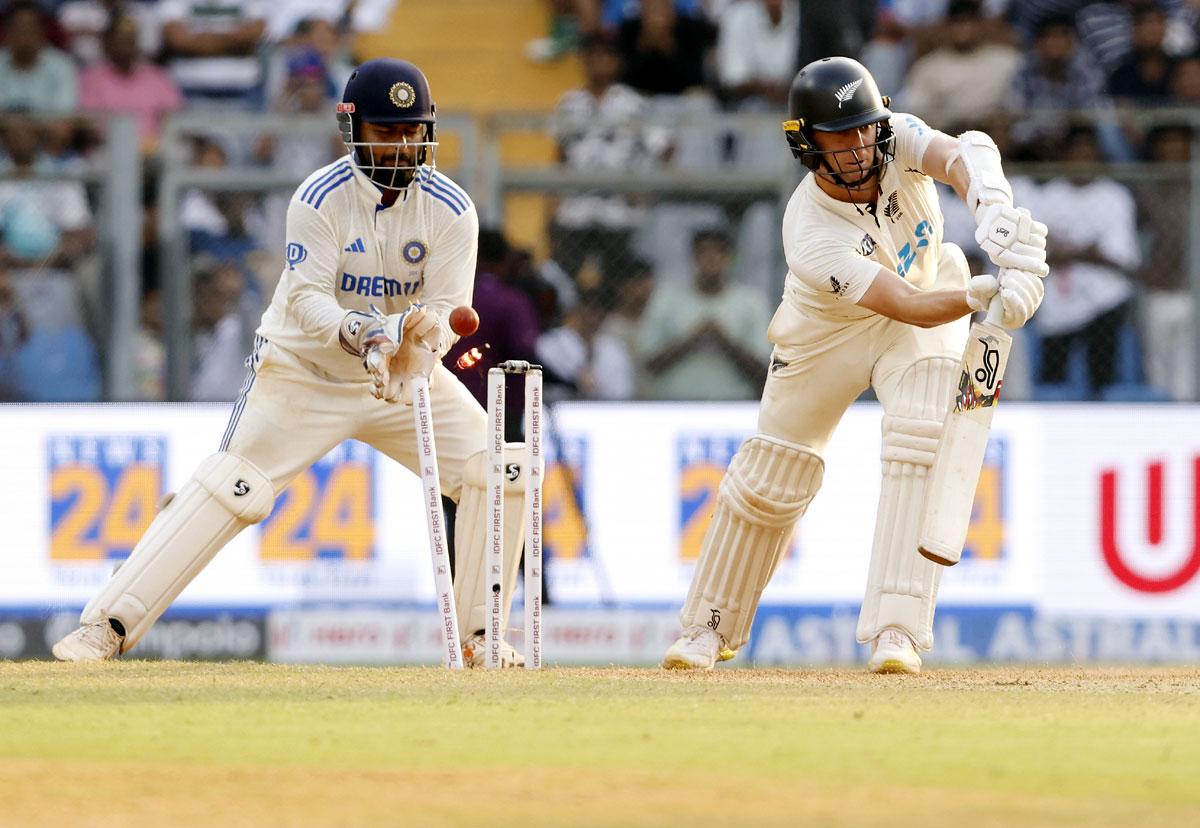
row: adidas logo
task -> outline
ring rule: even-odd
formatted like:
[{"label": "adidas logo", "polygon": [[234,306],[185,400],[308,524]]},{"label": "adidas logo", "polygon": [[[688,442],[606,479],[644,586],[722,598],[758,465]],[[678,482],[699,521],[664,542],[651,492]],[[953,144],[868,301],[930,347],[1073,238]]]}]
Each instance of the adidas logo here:
[{"label": "adidas logo", "polygon": [[350,245],[344,248],[344,252],[358,253],[362,253],[366,252],[363,241],[360,236]]}]

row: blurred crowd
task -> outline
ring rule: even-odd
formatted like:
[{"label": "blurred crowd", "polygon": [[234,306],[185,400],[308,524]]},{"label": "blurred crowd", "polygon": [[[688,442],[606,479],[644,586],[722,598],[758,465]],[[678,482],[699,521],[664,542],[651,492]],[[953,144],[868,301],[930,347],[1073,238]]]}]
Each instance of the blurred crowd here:
[{"label": "blurred crowd", "polygon": [[[777,127],[796,68],[828,53],[855,55],[870,68],[897,111],[912,111],[945,132],[986,129],[1001,147],[1019,200],[1050,226],[1052,269],[1045,304],[1023,336],[1013,394],[1045,399],[1195,399],[1190,285],[1192,120],[1200,106],[1200,0],[547,0],[548,35],[525,46],[529,60],[578,60],[584,84],[564,91],[550,121],[559,164],[567,171],[627,177],[670,168],[720,177],[795,170]],[[390,15],[395,0],[218,0],[46,0],[3,3],[0,42],[0,400],[101,400],[106,287],[97,193],[83,171],[103,145],[104,114],[133,115],[143,160],[144,251],[141,314],[135,365],[139,398],[165,398],[166,328],[155,223],[163,121],[176,112],[272,112],[328,116],[329,132],[287,131],[244,137],[207,130],[189,139],[190,167],[273,170],[298,179],[344,152],[329,112],[354,64],[353,33]],[[482,231],[475,303],[484,327],[449,356],[471,384],[494,356],[542,360],[554,399],[751,399],[759,394],[769,352],[764,336],[782,281],[777,201],[772,193],[708,199],[629,195],[616,186],[552,199],[543,250],[512,245],[501,228]],[[177,206],[192,265],[190,399],[230,400],[239,392],[254,327],[279,275],[287,192],[249,193],[194,189]],[[949,189],[945,191],[946,238],[972,251],[974,222]]]},{"label": "blurred crowd", "polygon": [[[719,132],[697,164],[694,137],[662,128],[683,113],[782,113],[796,68],[830,53],[856,56],[871,70],[895,111],[913,112],[944,132],[985,129],[1001,147],[1021,203],[1049,225],[1052,269],[1044,305],[1023,337],[1011,394],[1042,399],[1195,400],[1189,249],[1193,241],[1189,211],[1192,122],[1200,100],[1200,0],[887,0],[833,3],[801,0],[547,0],[553,22],[547,36],[525,46],[532,60],[579,59],[587,84],[564,94],[557,108],[562,163],[578,170],[606,169],[618,174],[659,166],[738,170],[774,165],[784,148],[776,124]],[[550,227],[554,261],[577,281],[594,282],[587,263],[621,280],[624,254],[632,248],[661,269],[675,270],[661,237],[647,244],[637,230],[653,223],[662,206],[648,210],[634,199],[600,194],[563,199]],[[709,351],[735,373],[744,356],[711,336],[715,321],[703,316],[669,343],[645,329],[628,355],[649,383],[649,395],[721,398],[727,379],[720,371],[694,376],[685,390],[664,379],[657,355],[645,353],[646,342]],[[744,216],[727,208],[695,220],[686,236],[711,227],[734,232],[735,284],[759,288],[773,306],[778,284],[744,261],[778,237],[744,233]],[[974,252],[973,220],[948,188],[943,188],[947,238]],[[660,297],[688,289],[693,300],[705,293],[698,258],[693,281],[657,276]],[[976,255],[971,263],[977,272],[989,266]]]},{"label": "blurred crowd", "polygon": [[[0,244],[0,400],[92,400],[104,398],[100,355],[107,336],[105,252],[98,247],[99,199],[88,165],[102,155],[106,115],[121,114],[134,118],[144,174],[141,190],[144,210],[141,322],[135,354],[137,395],[147,401],[166,397],[166,336],[155,229],[161,136],[165,119],[176,112],[211,112],[214,123],[235,112],[311,113],[327,117],[355,62],[349,46],[353,29],[381,24],[396,0],[293,0],[283,3],[244,0],[19,0],[0,5]],[[227,401],[237,395],[254,326],[279,272],[277,260],[287,195],[261,197],[193,190],[179,204],[180,222],[189,242],[192,287],[190,399]],[[344,152],[331,116],[326,134],[272,133],[242,141],[209,132],[191,137],[189,165],[200,168],[251,165],[305,175]]]}]

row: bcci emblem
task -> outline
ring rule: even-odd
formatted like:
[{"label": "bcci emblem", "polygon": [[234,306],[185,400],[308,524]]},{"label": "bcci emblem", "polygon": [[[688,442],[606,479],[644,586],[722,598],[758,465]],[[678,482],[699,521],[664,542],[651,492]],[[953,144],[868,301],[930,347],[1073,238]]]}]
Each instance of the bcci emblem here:
[{"label": "bcci emblem", "polygon": [[419,241],[414,240],[405,243],[402,249],[402,254],[406,262],[414,265],[420,263],[426,256],[427,250],[424,244]]},{"label": "bcci emblem", "polygon": [[416,100],[415,90],[409,83],[401,81],[394,84],[389,91],[389,100],[398,108],[403,109],[407,109],[413,106]]}]

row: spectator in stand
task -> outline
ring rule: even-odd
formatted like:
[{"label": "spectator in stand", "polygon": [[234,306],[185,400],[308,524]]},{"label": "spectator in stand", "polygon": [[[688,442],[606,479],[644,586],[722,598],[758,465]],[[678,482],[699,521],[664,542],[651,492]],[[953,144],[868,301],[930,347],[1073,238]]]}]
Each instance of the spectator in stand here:
[{"label": "spectator in stand", "polygon": [[132,17],[137,24],[139,53],[149,59],[157,56],[161,49],[161,26],[153,0],[68,0],[61,5],[58,14],[58,21],[65,31],[69,45],[69,50],[78,64],[85,66],[104,59],[104,37],[118,17]]},{"label": "spectator in stand", "polygon": [[[292,51],[287,58],[287,79],[274,106],[275,111],[288,114],[321,115],[327,113],[334,98],[331,82],[322,56],[314,50],[305,48]],[[301,175],[307,170],[318,168],[346,153],[340,134],[332,127],[327,135],[305,133],[262,136],[255,145],[255,161]]]},{"label": "spectator in stand", "polygon": [[[301,181],[312,170],[324,166],[345,153],[345,146],[337,129],[332,124],[326,134],[303,131],[289,131],[266,133],[259,137],[253,149],[254,160],[259,164],[292,173]],[[274,111],[290,114],[325,115],[332,109],[331,84],[326,65],[320,53],[310,48],[297,48],[287,54],[286,68],[287,78],[273,106]],[[264,217],[258,237],[262,248],[269,250],[281,250],[286,244],[286,215],[292,194],[285,192],[275,192],[264,197]]]},{"label": "spectator in stand", "polygon": [[1179,106],[1194,108],[1200,108],[1200,55],[1189,55],[1176,60],[1169,82],[1170,103]]},{"label": "spectator in stand", "polygon": [[661,285],[656,288],[641,323],[639,355],[650,382],[652,398],[672,400],[724,400],[753,399],[760,394],[771,349],[764,334],[772,312],[761,293],[729,282],[732,255],[729,237],[720,231],[710,230],[697,233],[693,238],[694,276],[692,285]]},{"label": "spectator in stand", "polygon": [[[450,349],[443,361],[460,379],[482,405],[487,405],[486,382],[487,370],[508,359],[535,360],[539,332],[536,309],[529,296],[513,284],[515,256],[501,231],[480,229],[476,275],[472,303],[480,317],[480,326],[475,334],[462,338]],[[523,394],[516,378],[509,376],[506,385],[506,420],[510,440],[520,440]],[[461,357],[477,350],[478,358],[468,355],[463,367],[457,366]]]},{"label": "spectator in stand", "polygon": [[1175,56],[1194,47],[1196,34],[1185,30],[1194,27],[1197,21],[1194,10],[1189,8],[1190,0],[1104,0],[1088,3],[1074,16],[1080,42],[1106,72],[1111,73],[1127,61],[1135,49],[1137,18],[1146,9],[1158,9],[1162,17],[1162,36],[1159,43],[1168,55]]},{"label": "spectator in stand", "polygon": [[[877,3],[877,0],[840,0],[833,2],[826,0],[801,0],[798,68],[818,59],[832,55],[857,55],[862,52],[875,25],[876,5],[885,5],[887,1]],[[890,77],[883,75],[876,78],[880,88],[898,88],[900,79],[896,78],[894,84],[888,82]]]},{"label": "spectator in stand", "polygon": [[717,52],[717,76],[725,98],[744,110],[778,110],[785,106],[789,89],[795,73],[799,42],[799,0],[736,0],[725,8],[719,19],[719,36]]},{"label": "spectator in stand", "polygon": [[567,312],[564,324],[541,335],[537,343],[537,354],[547,373],[547,400],[553,402],[569,399],[582,400],[628,400],[634,395],[635,381],[632,361],[621,340],[603,331],[603,325],[611,303],[609,297],[600,290],[581,291],[576,305]]},{"label": "spectator in stand", "polygon": [[[179,215],[181,226],[191,234],[204,233],[215,235],[224,234],[228,229],[228,224],[209,193],[198,189],[192,189],[185,194],[181,203]],[[192,147],[191,167],[219,169],[228,166],[228,155],[221,141],[209,136],[194,136],[191,141]]]},{"label": "spectator in stand", "polygon": [[261,97],[263,77],[262,64],[257,52],[266,30],[264,9],[266,4],[260,0],[162,0],[158,9],[163,23],[163,41],[168,67],[190,104],[203,103],[252,108]]},{"label": "spectator in stand", "polygon": [[[617,82],[621,71],[621,57],[610,40],[599,37],[588,40],[582,50],[586,86],[566,92],[555,107],[555,126],[561,162],[571,169],[592,173],[608,171],[627,173],[651,168],[667,158],[671,144],[667,131],[640,123],[648,108],[645,99],[631,88]],[[553,258],[572,278],[578,278],[585,261],[591,259],[601,272],[610,272],[609,261],[627,252],[631,235],[644,219],[645,210],[621,195],[583,194],[562,199],[555,212],[550,234]]]},{"label": "spectator in stand", "polygon": [[75,111],[78,104],[76,68],[69,57],[47,43],[44,20],[36,2],[14,2],[9,7],[4,19],[4,47],[0,52],[0,109],[63,113]]},{"label": "spectator in stand", "polygon": [[287,93],[285,88],[291,73],[291,61],[295,54],[314,52],[319,56],[324,69],[329,97],[338,99],[354,68],[355,64],[345,43],[345,32],[335,22],[322,18],[306,18],[299,21],[291,35],[274,50],[268,65],[267,82],[267,97],[274,107]]},{"label": "spectator in stand", "polygon": [[1015,142],[1030,147],[1057,146],[1068,125],[1065,113],[1071,111],[1086,111],[1099,130],[1099,138],[1107,156],[1114,160],[1125,160],[1130,154],[1113,115],[1111,101],[1104,91],[1106,79],[1100,67],[1077,42],[1073,19],[1068,16],[1050,16],[1036,24],[1034,48],[1014,78],[1014,88],[1009,107],[1014,114],[1034,113],[1025,119],[1014,124],[1012,132]]},{"label": "spectator in stand", "polygon": [[244,276],[235,262],[224,262],[200,270],[193,274],[194,301],[193,306],[193,364],[190,399],[196,401],[226,402],[236,399],[246,378],[245,358],[252,345],[254,325],[243,311]]},{"label": "spectator in stand", "polygon": [[[614,305],[605,319],[601,330],[603,334],[620,342],[629,356],[638,353],[641,322],[655,286],[655,273],[649,262],[639,258],[628,257],[614,265],[621,275],[620,279],[611,279],[610,284],[616,285]],[[649,393],[649,384],[641,364],[635,361],[633,365],[635,398],[643,398]]]},{"label": "spectator in stand", "polygon": [[[1184,172],[1178,176],[1156,177],[1140,182],[1137,187],[1140,223],[1147,256],[1134,276],[1140,291],[1138,304],[1148,382],[1168,391],[1176,401],[1194,400],[1196,392],[1194,367],[1195,305],[1189,282],[1188,253],[1190,228],[1188,211],[1184,208],[1190,197],[1190,182]],[[1147,157],[1152,162],[1182,165],[1190,163],[1193,132],[1187,125],[1157,127],[1147,136]]]},{"label": "spectator in stand", "polygon": [[[230,191],[207,191],[196,188],[186,192],[180,207],[180,224],[188,232],[192,253],[205,255],[219,262],[236,262],[244,274],[249,299],[261,302],[274,285],[259,281],[266,274],[260,260],[263,256],[261,236],[266,233],[258,194]],[[192,167],[219,169],[228,167],[228,154],[220,140],[212,136],[194,136]]]},{"label": "spectator in stand", "polygon": [[104,35],[104,59],[84,69],[80,77],[80,93],[84,108],[93,112],[133,114],[136,118],[140,143],[144,152],[151,153],[158,147],[162,119],[168,114],[183,109],[183,99],[178,86],[166,71],[146,60],[139,50],[138,23],[131,17],[120,16],[113,19],[111,27]]},{"label": "spectator in stand", "polygon": [[0,182],[0,266],[27,269],[33,271],[68,270],[76,265],[93,247],[96,238],[84,188],[77,182],[38,180],[31,175],[50,163],[41,152],[43,138],[37,122],[28,116],[13,114],[4,119],[3,137],[7,171],[12,178]]},{"label": "spectator in stand", "polygon": [[11,372],[9,384],[19,398],[31,401],[92,400],[100,396],[100,378],[95,346],[85,328],[86,320],[98,316],[98,288],[83,277],[89,269],[81,267],[96,240],[83,185],[73,182],[33,179],[32,174],[53,164],[41,152],[44,132],[29,116],[13,114],[4,119],[3,140],[8,178],[0,182],[0,269],[6,270],[25,333],[24,347],[11,354],[4,371]]},{"label": "spectator in stand", "polygon": [[12,362],[17,353],[21,351],[29,336],[28,324],[18,303],[12,283],[7,271],[0,268],[0,402],[20,401],[21,397],[19,389],[13,381],[15,370]]},{"label": "spectator in stand", "polygon": [[[1060,177],[1047,182],[1021,202],[1048,225],[1050,275],[1045,280],[1045,300],[1033,320],[1037,331],[1042,335],[1041,364],[1035,375],[1041,383],[1062,383],[1068,380],[1069,356],[1078,343],[1086,350],[1088,393],[1094,395],[1116,380],[1117,351],[1123,326],[1127,323],[1133,290],[1130,278],[1140,262],[1135,200],[1127,187],[1113,180],[1086,173]],[[1094,164],[1102,161],[1097,135],[1091,127],[1072,127],[1064,142],[1062,161]]]},{"label": "spectator in stand", "polygon": [[709,49],[716,43],[716,29],[704,16],[686,16],[678,13],[672,0],[642,0],[640,16],[624,21],[619,27],[618,40],[625,64],[623,83],[647,95],[678,95],[704,86],[706,81],[705,65]]},{"label": "spectator in stand", "polygon": [[[576,50],[580,42],[580,19],[577,12],[579,0],[546,0],[550,22],[546,35],[526,43],[525,54],[529,59],[541,62],[555,60]],[[590,35],[599,33],[598,20],[591,27]]]},{"label": "spectator in stand", "polygon": [[979,128],[1004,106],[1010,93],[1014,76],[1023,64],[1020,54],[1013,46],[985,40],[985,29],[1001,24],[984,20],[979,0],[955,0],[947,7],[947,45],[927,54],[914,63],[907,77],[907,83],[898,98],[904,111],[919,113],[941,129],[952,134],[972,128]]},{"label": "spectator in stand", "polygon": [[1108,86],[1109,93],[1118,101],[1144,106],[1156,106],[1166,103],[1170,95],[1170,79],[1173,72],[1175,60],[1164,49],[1167,19],[1166,13],[1160,8],[1152,6],[1139,6],[1133,12],[1133,29],[1131,47],[1123,63],[1118,66],[1109,77]]},{"label": "spectator in stand", "polygon": [[162,294],[158,288],[150,288],[143,291],[140,309],[140,324],[135,346],[134,361],[134,380],[137,401],[159,401],[165,399],[166,387],[166,350],[164,342],[165,327]]}]

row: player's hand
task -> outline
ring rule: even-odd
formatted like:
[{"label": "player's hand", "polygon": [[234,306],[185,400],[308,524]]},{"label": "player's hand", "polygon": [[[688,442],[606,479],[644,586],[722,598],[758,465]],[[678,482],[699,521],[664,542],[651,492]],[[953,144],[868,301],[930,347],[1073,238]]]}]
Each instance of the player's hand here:
[{"label": "player's hand", "polygon": [[975,311],[986,311],[992,299],[1000,288],[997,278],[989,274],[982,274],[971,277],[968,283],[966,300],[968,305]]},{"label": "player's hand", "polygon": [[1002,268],[1015,268],[1044,276],[1048,271],[1046,260],[1046,248],[1047,230],[1046,225],[1033,219],[1028,210],[1001,204],[982,206],[976,215],[978,225],[975,239],[994,264]]},{"label": "player's hand", "polygon": [[394,403],[402,399],[404,390],[403,376],[390,370],[391,355],[383,343],[369,348],[363,360],[364,367],[370,376],[371,392],[375,398],[387,402]]},{"label": "player's hand", "polygon": [[1017,269],[1006,268],[1000,270],[999,289],[1003,310],[1002,323],[1006,328],[1013,329],[1022,327],[1039,307],[1044,296],[1043,274]]}]

